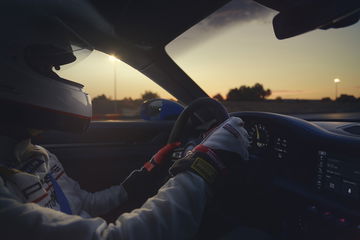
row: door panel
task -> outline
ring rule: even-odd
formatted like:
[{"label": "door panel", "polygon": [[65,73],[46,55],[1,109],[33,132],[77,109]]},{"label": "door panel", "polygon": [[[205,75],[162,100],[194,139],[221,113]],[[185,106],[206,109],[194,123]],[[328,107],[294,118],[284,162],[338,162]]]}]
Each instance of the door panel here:
[{"label": "door panel", "polygon": [[87,132],[80,135],[68,134],[52,131],[44,134],[34,139],[34,143],[42,145],[57,156],[63,165],[68,175],[79,182],[82,188],[91,191],[101,190],[107,187],[118,184],[133,170],[139,167],[163,146],[165,145],[173,124],[173,121],[159,122],[135,121],[117,121],[115,122],[92,122]]}]

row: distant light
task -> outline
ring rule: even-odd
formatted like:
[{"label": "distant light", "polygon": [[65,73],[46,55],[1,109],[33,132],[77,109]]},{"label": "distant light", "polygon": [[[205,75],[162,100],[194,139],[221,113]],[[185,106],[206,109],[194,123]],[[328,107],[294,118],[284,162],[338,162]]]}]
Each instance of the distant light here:
[{"label": "distant light", "polygon": [[338,83],[341,82],[340,79],[336,78],[334,79],[334,83]]},{"label": "distant light", "polygon": [[119,59],[112,55],[109,55],[109,60],[112,62],[120,60]]}]

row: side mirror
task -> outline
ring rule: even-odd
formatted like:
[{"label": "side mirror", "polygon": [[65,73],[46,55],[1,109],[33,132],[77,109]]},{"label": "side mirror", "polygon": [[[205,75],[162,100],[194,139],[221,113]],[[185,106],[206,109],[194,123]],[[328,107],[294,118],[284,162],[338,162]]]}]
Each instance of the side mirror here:
[{"label": "side mirror", "polygon": [[176,102],[170,100],[162,99],[153,99],[144,102],[141,107],[141,111],[140,111],[142,119],[147,120],[153,121],[172,120],[176,120],[177,118],[183,110],[184,108],[182,105]]}]

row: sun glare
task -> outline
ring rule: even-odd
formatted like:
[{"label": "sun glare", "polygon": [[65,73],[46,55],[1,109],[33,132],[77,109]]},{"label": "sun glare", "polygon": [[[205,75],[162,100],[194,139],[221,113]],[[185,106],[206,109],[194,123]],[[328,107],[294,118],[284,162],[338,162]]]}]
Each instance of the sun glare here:
[{"label": "sun glare", "polygon": [[112,55],[109,55],[109,59],[111,62],[118,61],[119,61],[119,59]]}]

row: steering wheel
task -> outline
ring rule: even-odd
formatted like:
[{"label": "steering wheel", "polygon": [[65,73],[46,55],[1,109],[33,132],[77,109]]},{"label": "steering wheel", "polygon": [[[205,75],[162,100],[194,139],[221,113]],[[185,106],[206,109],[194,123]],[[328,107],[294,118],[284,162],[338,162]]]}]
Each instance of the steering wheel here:
[{"label": "steering wheel", "polygon": [[175,122],[168,139],[168,144],[179,142],[182,144],[176,148],[168,155],[168,159],[161,164],[157,169],[155,175],[157,175],[158,179],[156,188],[162,186],[168,178],[168,170],[174,161],[184,157],[187,152],[201,142],[205,133],[222,122],[229,118],[228,112],[222,104],[214,99],[207,97],[197,99],[191,103],[184,109]]},{"label": "steering wheel", "polygon": [[175,123],[169,136],[168,143],[181,142],[184,144],[190,138],[195,137],[199,133],[203,133],[209,130],[229,118],[229,114],[225,108],[221,103],[214,99],[207,97],[197,99],[188,105],[183,111],[177,119]]}]

